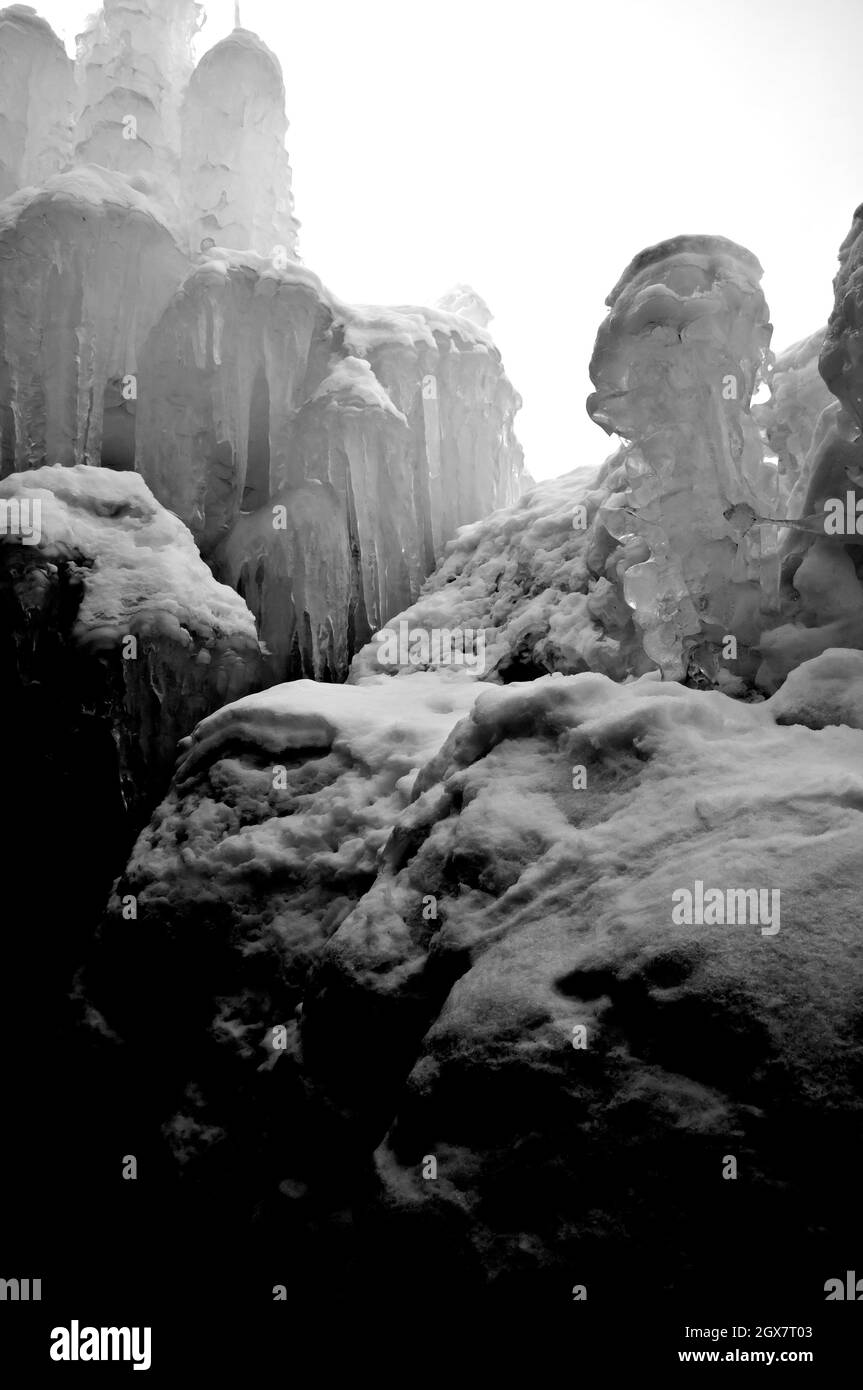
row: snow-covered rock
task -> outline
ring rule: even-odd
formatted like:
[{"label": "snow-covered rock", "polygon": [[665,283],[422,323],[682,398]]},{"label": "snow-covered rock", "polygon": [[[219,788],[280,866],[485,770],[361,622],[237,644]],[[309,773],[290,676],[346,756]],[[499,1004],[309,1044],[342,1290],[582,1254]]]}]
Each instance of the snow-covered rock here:
[{"label": "snow-covered rock", "polygon": [[252,615],[238,594],[213,579],[183,524],[156,501],[139,475],[83,466],[55,466],[14,474],[0,483],[0,498],[5,526],[0,538],[9,644],[5,681],[25,695],[38,683],[41,702],[61,706],[98,722],[114,745],[116,791],[135,822],[163,791],[176,757],[177,744],[191,724],[221,704],[235,699],[263,680],[264,669]]},{"label": "snow-covered rock", "polygon": [[[625,685],[593,673],[492,688],[442,670],[339,687],[299,682],[244,699],[206,719],[187,743],[173,789],[140,839],[102,929],[86,993],[107,1026],[126,1039],[152,1078],[170,1146],[199,1173],[237,1163],[244,1202],[278,1216],[326,1206],[333,1155],[341,1155],[338,1201],[363,1210],[365,1226],[419,1270],[443,1250],[450,1270],[476,1284],[549,1278],[559,1288],[608,1276],[612,1261],[648,1251],[656,1281],[685,1286],[689,1266],[711,1242],[794,1249],[851,1212],[861,1127],[859,1014],[863,975],[852,905],[860,895],[863,731],[849,725],[834,683],[842,668],[859,683],[857,653],[832,652],[801,674],[796,700],[806,725],[816,705],[825,728],[796,724],[787,698],[752,705],[649,676]],[[711,909],[687,923],[678,905],[700,885],[754,914],[733,922]],[[122,920],[121,900],[136,895],[138,921]],[[279,1138],[261,1167],[262,1133]],[[729,1154],[738,1166],[738,1183],[723,1180]]]}]

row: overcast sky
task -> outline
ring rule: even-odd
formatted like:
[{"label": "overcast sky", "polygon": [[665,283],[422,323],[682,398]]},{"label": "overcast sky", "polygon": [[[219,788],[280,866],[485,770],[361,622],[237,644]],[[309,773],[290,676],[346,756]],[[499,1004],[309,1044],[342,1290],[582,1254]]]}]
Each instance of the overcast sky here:
[{"label": "overcast sky", "polygon": [[[430,5],[413,0],[241,0],[241,17],[277,52],[284,69],[290,125],[288,137],[303,258],[341,298],[384,303],[434,302],[454,281],[470,281],[496,315],[491,327],[525,405],[517,423],[529,470],[539,479],[603,458],[611,444],[585,414],[589,358],[607,294],[634,252],[680,232],[719,233],[747,245],[762,261],[778,350],[820,326],[830,310],[837,249],[863,196],[863,116],[858,108],[863,37],[863,0],[438,0]],[[93,6],[70,0],[32,0],[74,51],[74,35]],[[212,0],[197,46],[201,53],[233,28],[233,0]]]}]

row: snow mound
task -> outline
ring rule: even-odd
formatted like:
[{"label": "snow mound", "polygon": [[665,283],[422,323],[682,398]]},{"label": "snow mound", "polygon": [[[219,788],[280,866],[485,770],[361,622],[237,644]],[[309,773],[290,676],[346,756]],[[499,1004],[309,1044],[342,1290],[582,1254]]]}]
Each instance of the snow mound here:
[{"label": "snow mound", "polygon": [[781,689],[765,704],[779,724],[801,724],[813,729],[821,729],[831,725],[847,725],[856,729],[863,729],[863,651],[831,648],[814,658],[804,662],[790,673]]},{"label": "snow mound", "polygon": [[237,592],[215,581],[199,554],[185,525],[158,503],[139,474],[78,465],[70,468],[52,466],[12,475],[0,483],[0,497],[39,507],[41,534],[38,549],[49,560],[71,560],[83,566],[84,593],[75,633],[83,645],[115,647],[125,634],[162,635],[189,647],[194,639],[207,645],[221,638],[257,646],[254,618]]}]

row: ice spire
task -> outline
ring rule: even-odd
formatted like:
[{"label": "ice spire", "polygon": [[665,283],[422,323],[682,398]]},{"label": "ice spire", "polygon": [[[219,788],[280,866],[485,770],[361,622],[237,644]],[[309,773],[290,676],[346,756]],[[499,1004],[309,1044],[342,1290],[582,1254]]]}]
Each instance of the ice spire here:
[{"label": "ice spire", "polygon": [[761,628],[759,607],[778,578],[774,526],[753,525],[759,517],[777,517],[777,473],[764,464],[762,445],[748,407],[758,376],[767,366],[771,328],[760,284],[762,268],[752,253],[721,237],[681,236],[647,249],[634,259],[606,301],[611,310],[597,337],[589,372],[596,388],[587,404],[593,421],[625,440],[627,489],[607,499],[599,517],[606,531],[620,542],[637,536],[649,546],[651,559],[631,566],[625,574],[624,594],[643,633],[644,649],[668,678],[681,679],[691,658],[714,678],[718,652],[728,633],[748,648],[756,644]]},{"label": "ice spire", "polygon": [[[208,236],[219,246],[255,251],[268,256],[276,252],[277,263],[296,258],[297,224],[293,212],[290,161],[284,144],[287,125],[284,82],[278,58],[255,34],[238,26],[205,54],[193,72],[185,94],[182,112],[182,183],[190,248],[195,251]],[[239,5],[234,12],[239,25]]]}]

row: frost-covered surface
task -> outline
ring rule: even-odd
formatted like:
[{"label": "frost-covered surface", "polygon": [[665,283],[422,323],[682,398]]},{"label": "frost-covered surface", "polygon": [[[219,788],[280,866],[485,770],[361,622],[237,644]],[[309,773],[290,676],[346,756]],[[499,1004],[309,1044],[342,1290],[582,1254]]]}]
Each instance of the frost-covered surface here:
[{"label": "frost-covered surface", "polygon": [[[139,921],[122,921],[116,896],[88,977],[90,1002],[151,1064],[154,1015],[171,1049],[158,1084],[168,1138],[184,1161],[208,1169],[214,1133],[245,1172],[244,1200],[315,1205],[321,1152],[348,1142],[377,1149],[372,1218],[399,1232],[420,1268],[439,1238],[476,1283],[584,1268],[596,1273],[619,1237],[650,1252],[660,1285],[668,1264],[678,1281],[710,1232],[741,1240],[797,1242],[851,1210],[861,1121],[859,1010],[863,980],[854,906],[863,885],[857,850],[863,823],[860,655],[837,650],[802,669],[786,693],[755,706],[648,676],[623,686],[597,674],[555,676],[501,689],[440,672],[339,688],[297,683],[242,700],[206,719],[186,746],[173,790],[138,843],[117,891],[138,894]],[[757,923],[676,925],[671,894],[701,881],[707,887],[779,891],[778,932]],[[733,1205],[719,1200],[723,1155],[736,1154],[745,1178]],[[285,1139],[265,1176],[255,1156],[261,1132],[275,1124]],[[792,1141],[816,1120],[825,1145],[823,1164]],[[368,1179],[359,1160],[354,1197],[370,1216]],[[422,1178],[426,1155],[437,1157],[437,1181]],[[587,1049],[573,1048],[574,1026],[587,1028]],[[287,1048],[273,1048],[276,1026],[286,1026]]]},{"label": "frost-covered surface", "polygon": [[73,689],[61,692],[64,701],[72,697],[77,680],[81,704],[97,706],[112,732],[119,756],[118,777],[129,804],[141,805],[163,788],[175,756],[177,743],[191,722],[262,681],[263,667],[252,614],[235,591],[215,581],[182,523],[155,500],[140,475],[83,466],[56,466],[14,474],[0,482],[0,500],[15,504],[28,523],[19,538],[10,526],[2,537],[3,581],[9,595],[18,675],[4,678],[29,683],[37,677],[43,687],[67,679],[62,670],[38,650],[69,649]]}]

